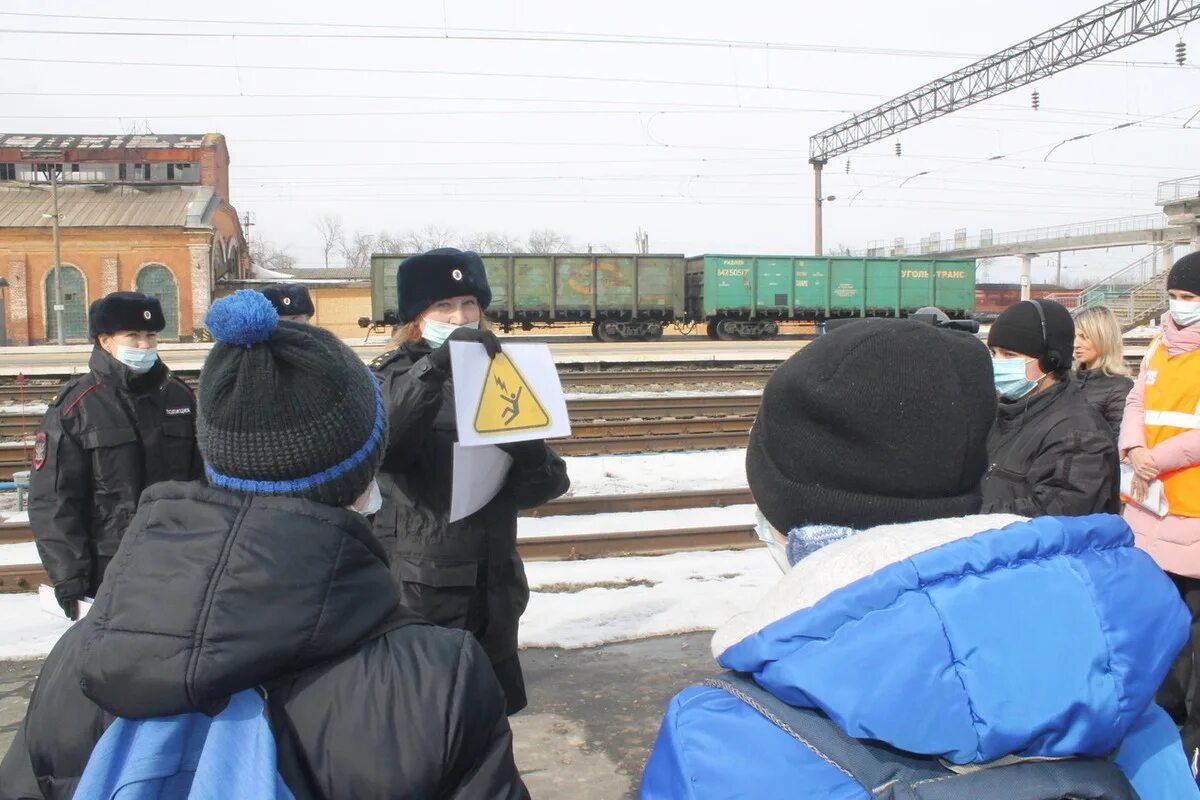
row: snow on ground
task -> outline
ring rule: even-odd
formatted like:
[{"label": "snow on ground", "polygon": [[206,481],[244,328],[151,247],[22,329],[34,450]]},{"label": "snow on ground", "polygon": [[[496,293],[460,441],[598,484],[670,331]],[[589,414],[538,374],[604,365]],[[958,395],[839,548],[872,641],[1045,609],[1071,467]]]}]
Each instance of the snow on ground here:
[{"label": "snow on ground", "polygon": [[747,487],[744,449],[673,452],[614,456],[586,456],[565,458],[572,484],[567,496],[593,496],[598,495],[742,488]]},{"label": "snow on ground", "polygon": [[[782,577],[779,570],[764,548],[736,551],[707,551],[651,557],[629,557],[559,562],[531,562],[525,565],[532,595],[520,627],[520,646],[574,648],[647,637],[715,629],[735,614],[748,609]],[[36,593],[0,595],[0,659],[41,658],[47,654],[70,623],[41,610]]]},{"label": "snow on ground", "polygon": [[16,511],[17,500],[16,496],[16,492],[4,492],[0,494],[0,523],[7,525],[29,525],[28,511]]},{"label": "snow on ground", "polygon": [[583,535],[590,534],[663,530],[721,525],[753,524],[755,520],[755,505],[736,505],[722,508],[704,508],[635,512],[608,513],[534,518],[518,518],[518,538],[546,536]]},{"label": "snow on ground", "polygon": [[753,606],[781,577],[780,571],[764,548],[739,551],[709,551],[650,557],[631,557],[575,561],[527,563],[526,571],[532,591],[529,605],[521,620],[519,636],[521,647],[580,648],[612,642],[717,628],[732,616]]},{"label": "snow on ground", "polygon": [[54,616],[42,610],[36,593],[19,594],[0,594],[0,659],[6,660],[15,659],[38,658],[46,656],[60,637],[73,623],[60,616]]},{"label": "snow on ground", "polygon": [[1158,335],[1162,331],[1160,326],[1145,325],[1131,329],[1122,335],[1126,338],[1150,338]]},{"label": "snow on ground", "polygon": [[0,545],[0,565],[18,565],[39,564],[40,560],[34,541],[25,543],[9,544]]},{"label": "snow on ground", "polygon": [[43,414],[48,410],[48,404],[44,403],[26,403],[24,404],[14,403],[12,404],[0,405],[0,414],[26,415]]}]

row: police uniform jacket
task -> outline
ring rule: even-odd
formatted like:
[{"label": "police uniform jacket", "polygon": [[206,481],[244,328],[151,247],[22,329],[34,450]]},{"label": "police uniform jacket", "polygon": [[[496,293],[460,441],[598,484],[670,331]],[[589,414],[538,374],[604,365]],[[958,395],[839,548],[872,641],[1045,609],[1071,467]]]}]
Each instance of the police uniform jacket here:
[{"label": "police uniform jacket", "polygon": [[564,493],[570,485],[564,461],[546,445],[526,459],[515,461],[500,492],[478,512],[452,523],[447,520],[452,483],[453,448],[457,435],[451,377],[433,365],[427,357],[432,352],[425,342],[404,344],[373,362],[389,412],[389,441],[378,479],[384,502],[373,523],[375,533],[390,553],[391,569],[400,586],[401,602],[439,625],[468,630],[476,635],[492,662],[507,696],[509,714],[525,706],[524,686],[517,657],[518,622],[530,595],[523,566],[516,549],[517,510],[538,506]]},{"label": "police uniform jacket", "polygon": [[138,375],[97,346],[89,359],[90,373],[66,384],[48,410],[36,435],[30,487],[30,522],[41,559],[60,600],[94,595],[136,509],[143,489],[160,481],[202,479],[203,468],[195,436],[195,397],[190,389],[159,360],[147,374]]}]

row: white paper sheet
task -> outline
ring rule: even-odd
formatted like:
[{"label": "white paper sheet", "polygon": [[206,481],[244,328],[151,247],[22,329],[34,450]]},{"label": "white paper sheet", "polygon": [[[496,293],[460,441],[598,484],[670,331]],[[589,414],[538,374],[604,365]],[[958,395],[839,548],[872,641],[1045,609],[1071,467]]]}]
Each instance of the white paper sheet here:
[{"label": "white paper sheet", "polygon": [[494,362],[489,359],[483,346],[477,342],[448,342],[451,355],[459,442],[463,447],[565,437],[571,432],[564,394],[549,347],[545,344],[505,344]]},{"label": "white paper sheet", "polygon": [[488,503],[498,493],[506,478],[513,458],[496,446],[463,447],[455,442],[453,449],[453,471],[449,521],[453,522],[471,515]]},{"label": "white paper sheet", "polygon": [[1169,507],[1162,482],[1158,480],[1150,481],[1145,499],[1140,501],[1135,499],[1132,489],[1132,482],[1136,474],[1132,465],[1123,463],[1119,466],[1121,471],[1120,482],[1120,492],[1123,500],[1143,508],[1162,518],[1169,513]]}]

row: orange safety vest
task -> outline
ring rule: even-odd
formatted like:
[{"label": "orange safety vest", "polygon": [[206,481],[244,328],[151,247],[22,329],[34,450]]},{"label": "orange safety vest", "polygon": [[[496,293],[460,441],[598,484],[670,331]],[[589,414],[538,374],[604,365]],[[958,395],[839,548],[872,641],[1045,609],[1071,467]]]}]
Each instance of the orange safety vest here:
[{"label": "orange safety vest", "polygon": [[[1200,349],[1170,357],[1166,347],[1156,338],[1145,365],[1146,373],[1144,388],[1145,432],[1147,446],[1151,448],[1172,437],[1200,429]],[[1164,486],[1170,514],[1187,517],[1200,517],[1200,465],[1192,465],[1158,476]]]}]

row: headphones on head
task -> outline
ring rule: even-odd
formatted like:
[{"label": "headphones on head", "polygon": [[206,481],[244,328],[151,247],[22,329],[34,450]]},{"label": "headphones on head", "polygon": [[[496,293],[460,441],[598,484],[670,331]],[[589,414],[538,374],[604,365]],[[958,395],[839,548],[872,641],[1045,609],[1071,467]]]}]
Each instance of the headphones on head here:
[{"label": "headphones on head", "polygon": [[1064,366],[1061,354],[1056,350],[1050,350],[1048,341],[1046,319],[1043,307],[1035,300],[1030,299],[1021,302],[1027,302],[1033,305],[1037,311],[1039,317],[1044,355],[1039,360],[1039,364],[1044,363],[1047,368],[1045,372],[1055,372]]}]

